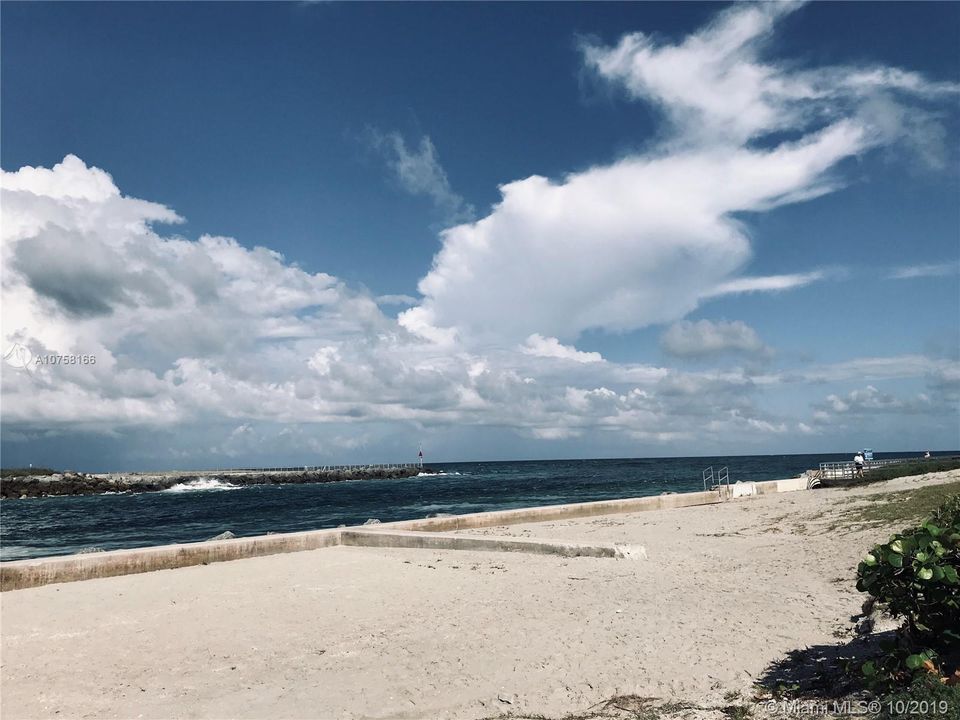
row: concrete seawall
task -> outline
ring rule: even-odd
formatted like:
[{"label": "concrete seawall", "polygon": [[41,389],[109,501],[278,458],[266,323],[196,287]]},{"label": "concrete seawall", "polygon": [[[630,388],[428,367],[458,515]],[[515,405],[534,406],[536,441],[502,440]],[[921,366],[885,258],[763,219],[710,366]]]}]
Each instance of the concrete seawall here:
[{"label": "concrete seawall", "polygon": [[49,584],[115,576],[213,563],[275,554],[310,550],[339,545],[339,529],[268,535],[237,539],[171,545],[31,559],[0,563],[0,591],[10,590]]},{"label": "concrete seawall", "polygon": [[[276,534],[234,539],[14,561],[0,563],[0,591],[14,590],[44,585],[160,570],[330,547],[342,544],[361,544],[358,536],[381,535],[382,540],[365,540],[366,545],[432,547],[454,549],[470,549],[472,541],[484,539],[459,536],[462,540],[453,543],[449,536],[437,545],[430,545],[424,534],[624,513],[687,507],[725,502],[734,494],[725,488],[707,491],[526,508],[396,522],[367,526]],[[743,484],[743,496],[756,495],[807,489],[806,478]],[[497,547],[489,542],[480,549],[553,552],[549,550],[526,550],[519,544],[515,547]],[[609,549],[596,550],[595,556],[608,556]],[[390,543],[390,536],[400,539]],[[392,531],[414,531],[406,534]]]}]

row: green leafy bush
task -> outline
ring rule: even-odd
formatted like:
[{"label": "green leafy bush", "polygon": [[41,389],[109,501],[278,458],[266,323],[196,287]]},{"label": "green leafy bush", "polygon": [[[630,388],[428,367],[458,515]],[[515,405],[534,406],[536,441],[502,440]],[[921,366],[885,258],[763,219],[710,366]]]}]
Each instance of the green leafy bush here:
[{"label": "green leafy bush", "polygon": [[960,646],[960,494],[949,499],[918,527],[909,529],[891,537],[887,543],[875,546],[858,566],[857,590],[869,593],[891,617],[904,618],[905,624],[894,647],[889,648],[886,657],[864,665],[863,672],[869,678],[890,679],[905,679],[915,674],[935,671],[937,657]]}]

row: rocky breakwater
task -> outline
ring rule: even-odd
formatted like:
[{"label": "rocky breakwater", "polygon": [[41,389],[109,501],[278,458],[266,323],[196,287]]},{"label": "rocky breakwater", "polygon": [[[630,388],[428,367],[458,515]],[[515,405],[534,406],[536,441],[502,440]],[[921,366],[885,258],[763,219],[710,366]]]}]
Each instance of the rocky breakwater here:
[{"label": "rocky breakwater", "polygon": [[[83,473],[66,472],[41,475],[26,475],[3,478],[0,482],[0,497],[7,499],[38,497],[50,495],[86,495],[125,491],[130,489],[117,478],[107,475],[90,475]],[[159,485],[141,490],[160,490],[165,488]]]},{"label": "rocky breakwater", "polygon": [[213,481],[234,486],[273,484],[325,483],[367,479],[399,479],[435,472],[427,468],[389,467],[265,472],[159,473],[119,473],[93,474],[69,472],[40,475],[6,476],[0,482],[0,496],[4,499],[22,499],[36,497],[114,493],[135,493],[160,491],[180,486]]}]

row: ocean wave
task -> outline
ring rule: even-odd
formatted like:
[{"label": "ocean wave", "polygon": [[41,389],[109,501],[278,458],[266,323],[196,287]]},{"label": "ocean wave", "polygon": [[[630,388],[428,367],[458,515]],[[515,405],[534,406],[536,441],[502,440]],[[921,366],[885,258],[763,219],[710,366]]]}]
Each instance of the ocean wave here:
[{"label": "ocean wave", "polygon": [[170,493],[179,493],[197,491],[210,491],[233,490],[240,489],[244,486],[231,484],[216,479],[203,477],[196,480],[184,483],[178,483],[163,491]]},{"label": "ocean wave", "polygon": [[430,504],[409,504],[396,508],[397,512],[417,515],[439,513],[462,514],[482,511],[489,508],[489,504],[479,503],[460,502],[462,503]]},{"label": "ocean wave", "polygon": [[459,476],[462,474],[458,472],[421,472],[415,477],[426,477],[449,476]]}]

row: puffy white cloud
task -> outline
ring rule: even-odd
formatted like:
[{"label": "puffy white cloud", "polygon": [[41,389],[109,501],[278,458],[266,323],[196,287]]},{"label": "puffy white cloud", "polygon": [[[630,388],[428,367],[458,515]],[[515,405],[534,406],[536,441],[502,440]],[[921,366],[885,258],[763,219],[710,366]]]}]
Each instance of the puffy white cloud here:
[{"label": "puffy white cloud", "polygon": [[[178,215],[163,206],[122,196],[107,173],[70,156],[52,169],[26,168],[16,173],[3,173],[3,328],[5,344],[19,343],[37,357],[49,354],[95,355],[94,365],[37,366],[31,374],[6,374],[3,379],[4,420],[43,423],[58,417],[70,421],[86,416],[91,422],[175,422],[190,414],[184,375],[200,359],[236,368],[241,375],[257,373],[258,353],[273,353],[271,341],[280,346],[321,336],[328,340],[372,331],[390,324],[371,299],[350,291],[330,275],[306,272],[285,262],[282,256],[265,248],[245,249],[232,239],[204,236],[196,241],[156,234],[153,224],[179,221]],[[198,387],[195,398],[209,392],[210,387]]]},{"label": "puffy white cloud", "polygon": [[[590,432],[612,432],[654,443],[679,441],[697,431],[718,434],[707,425],[718,415],[738,417],[728,428],[748,430],[750,419],[774,423],[752,404],[753,383],[741,373],[686,373],[648,366],[605,363],[599,353],[583,351],[535,333],[518,346],[468,347],[452,336],[435,343],[410,333],[379,310],[374,299],[325,274],[306,272],[265,248],[248,249],[229,238],[202,236],[196,241],[159,234],[157,223],[179,219],[167,208],[123,196],[105,173],[70,157],[27,190],[3,174],[4,227],[3,342],[21,344],[33,354],[87,354],[96,356],[95,364],[37,365],[28,373],[7,367],[2,377],[5,442],[44,433],[153,427],[180,434],[181,443],[221,423],[223,436],[210,440],[206,452],[233,457],[261,444],[331,453],[366,431],[344,432],[345,425],[399,423],[420,427],[481,426],[512,428],[528,437],[571,440]],[[85,179],[101,190],[80,201],[60,192],[63,171],[81,186]],[[301,430],[302,423],[330,425],[330,438]],[[290,427],[282,436],[260,431],[266,425]]]},{"label": "puffy white cloud", "polygon": [[760,339],[755,330],[741,321],[719,321],[701,320],[696,322],[684,321],[673,324],[662,336],[661,345],[667,353],[680,357],[705,357],[725,352],[736,352],[750,354],[767,354],[769,350]]},{"label": "puffy white cloud", "polygon": [[465,339],[499,337],[521,341],[534,332],[567,340],[590,328],[626,330],[680,319],[745,264],[752,254],[746,233],[729,213],[770,206],[812,185],[837,161],[862,149],[862,133],[855,125],[843,122],[805,139],[767,151],[736,148],[627,159],[613,165],[591,169],[556,182],[536,176],[502,186],[503,200],[485,219],[444,231],[442,248],[419,288],[425,299],[420,306],[401,315],[401,322],[415,333],[430,328],[458,331]]},{"label": "puffy white cloud", "polygon": [[853,414],[862,414],[874,412],[885,412],[916,413],[927,412],[933,409],[933,403],[929,395],[921,393],[909,398],[902,398],[888,392],[883,392],[871,384],[863,388],[853,390],[842,396],[831,394],[826,397],[825,401],[815,406],[820,410],[840,414],[848,413]]},{"label": "puffy white cloud", "polygon": [[[10,192],[26,192],[38,197],[44,197],[56,200],[63,200],[67,199],[94,202],[102,202],[119,197],[119,192],[109,174],[98,168],[87,167],[84,162],[74,155],[67,155],[62,162],[57,164],[51,169],[27,166],[4,175],[3,187]],[[161,210],[154,217],[159,220],[166,214],[166,221],[176,221],[176,216],[170,211]]]},{"label": "puffy white cloud", "polygon": [[805,129],[852,115],[874,142],[887,142],[915,133],[930,134],[930,116],[916,108],[906,114],[896,98],[902,94],[920,100],[934,100],[960,93],[960,85],[950,82],[931,82],[919,74],[888,67],[825,67],[802,69],[761,59],[762,52],[773,36],[777,19],[795,10],[801,3],[772,2],[737,5],[718,14],[712,23],[676,44],[661,44],[656,38],[639,32],[626,35],[613,47],[584,44],[584,60],[599,76],[623,88],[631,97],[645,100],[660,108],[672,124],[676,139],[683,143],[739,145],[777,131]]},{"label": "puffy white cloud", "polygon": [[[178,219],[171,210],[112,191],[99,193],[97,200],[53,197],[60,180],[58,165],[48,177],[51,188],[8,189],[3,175],[4,228],[3,328],[5,347],[18,342],[36,357],[49,353],[96,355],[95,364],[35,365],[29,373],[7,366],[2,376],[4,442],[78,430],[114,433],[125,428],[164,428],[178,436],[168,455],[178,457],[187,438],[200,437],[222,423],[222,434],[208,443],[208,452],[238,458],[253,447],[335,453],[369,432],[347,427],[398,423],[420,428],[463,426],[509,428],[534,439],[572,441],[600,432],[658,446],[743,442],[784,434],[789,420],[762,410],[762,393],[798,382],[840,382],[873,378],[925,377],[937,398],[956,392],[957,362],[914,356],[865,359],[805,369],[805,374],[753,373],[739,370],[687,372],[665,367],[604,361],[599,353],[581,351],[553,337],[532,333],[520,345],[462,343],[455,332],[427,340],[380,312],[374,299],[323,273],[308,273],[264,248],[246,249],[230,238],[203,236],[196,241],[158,234],[156,223]],[[671,331],[682,353],[703,345],[751,350],[763,343],[742,323],[681,324]],[[260,431],[264,424],[291,429],[282,436]],[[303,423],[328,425],[330,433],[302,430]],[[831,421],[827,407],[813,421],[818,428]],[[76,183],[84,182],[75,160],[67,159]],[[88,167],[92,182],[109,175]],[[37,260],[50,255],[48,267]]]},{"label": "puffy white cloud", "polygon": [[[680,321],[700,304],[718,295],[799,288],[827,277],[826,271],[754,277],[741,275],[752,255],[749,233],[739,214],[802,201],[840,187],[839,162],[912,133],[893,98],[909,95],[931,103],[956,88],[886,67],[798,71],[760,61],[758,53],[784,6],[736,6],[707,29],[671,46],[641,35],[627,36],[612,48],[587,46],[584,59],[597,73],[663,109],[671,124],[667,138],[648,152],[551,180],[535,175],[502,185],[502,199],[485,217],[444,230],[441,249],[417,287],[423,297],[372,296],[324,273],[307,272],[267,248],[247,248],[231,238],[205,235],[193,240],[160,231],[161,225],[181,222],[172,208],[123,195],[108,173],[69,156],[56,166],[2,173],[3,350],[18,342],[36,357],[48,353],[93,354],[96,364],[34,367],[30,373],[5,368],[2,378],[4,441],[82,428],[111,433],[126,428],[177,429],[181,441],[219,423],[226,429],[207,445],[226,455],[258,442],[325,452],[366,442],[383,428],[505,427],[529,437],[558,440],[613,435],[659,446],[719,443],[785,435],[798,422],[763,409],[763,394],[795,383],[869,381],[873,377],[918,377],[951,393],[953,365],[916,356],[870,358],[788,374],[734,369],[696,372],[609,360],[573,346],[584,329],[626,330]],[[463,222],[473,211],[452,189],[429,137],[412,148],[397,133],[374,137],[396,179],[407,191],[428,197],[445,216]],[[741,323],[676,324],[664,342],[688,355],[700,346],[762,353],[757,333]],[[838,390],[834,399],[851,407],[883,400],[851,397]],[[833,410],[824,406],[805,427],[821,430]],[[393,319],[378,305],[414,305]],[[775,130],[790,130],[788,142],[763,137]],[[260,432],[270,425],[290,432]]]},{"label": "puffy white cloud", "polygon": [[745,420],[747,424],[751,429],[764,433],[779,434],[788,432],[788,427],[786,423],[771,423],[771,422],[754,418],[749,418]]},{"label": "puffy white cloud", "polygon": [[[408,330],[436,340],[441,333],[468,343],[498,340],[517,343],[535,333],[567,343],[589,328],[623,331],[681,319],[703,301],[720,295],[801,287],[826,277],[824,271],[763,277],[739,277],[752,255],[750,237],[736,214],[810,200],[844,185],[836,168],[845,159],[903,139],[905,133],[891,127],[889,107],[901,107],[894,95],[925,101],[942,99],[957,92],[953,83],[930,83],[920,76],[891,68],[828,68],[804,70],[759,59],[779,17],[793,8],[785,3],[734,6],[706,28],[673,45],[640,33],[628,34],[612,47],[586,44],[582,49],[586,66],[633,97],[661,108],[669,122],[669,134],[649,151],[553,180],[535,175],[502,185],[502,199],[485,218],[447,229],[430,271],[418,284],[424,301],[399,316]],[[876,103],[880,92],[887,91],[882,109]]]},{"label": "puffy white cloud", "polygon": [[[833,381],[847,379],[858,381],[871,380],[869,384],[846,391],[829,393],[820,401],[811,404],[811,427],[820,433],[840,434],[850,430],[856,437],[885,436],[904,447],[914,442],[914,447],[936,444],[952,449],[960,432],[960,362],[954,361],[905,357],[882,360],[868,358],[848,363],[838,363],[831,372],[824,373]],[[925,380],[925,387],[919,392],[916,381],[910,382],[909,377]],[[888,390],[891,378],[900,381]],[[887,435],[893,428],[894,436]],[[857,376],[858,369],[864,372]]]},{"label": "puffy white cloud", "polygon": [[597,352],[582,352],[571,346],[562,345],[556,338],[548,337],[546,338],[538,334],[531,334],[521,348],[521,352],[538,357],[564,359],[580,363],[594,363],[603,361],[602,355]]},{"label": "puffy white cloud", "polygon": [[944,362],[938,367],[934,368],[927,376],[931,388],[943,394],[952,396],[955,401],[960,391],[960,362]]},{"label": "puffy white cloud", "polygon": [[619,84],[633,97],[647,100],[660,107],[684,134],[741,143],[760,133],[795,125],[792,108],[794,102],[809,98],[813,90],[790,82],[774,67],[756,60],[761,43],[772,36],[776,19],[793,8],[789,3],[764,3],[728,9],[707,27],[675,45],[661,45],[655,39],[640,32],[626,34],[613,48],[584,44],[585,63],[602,77]]}]

